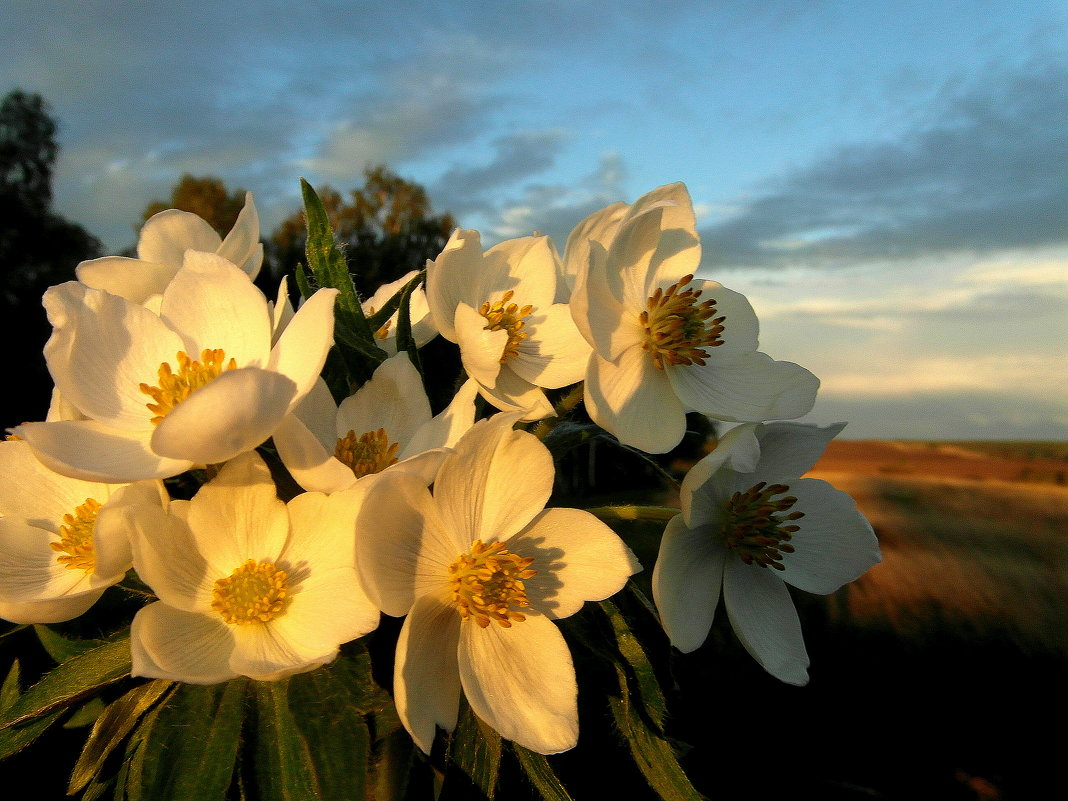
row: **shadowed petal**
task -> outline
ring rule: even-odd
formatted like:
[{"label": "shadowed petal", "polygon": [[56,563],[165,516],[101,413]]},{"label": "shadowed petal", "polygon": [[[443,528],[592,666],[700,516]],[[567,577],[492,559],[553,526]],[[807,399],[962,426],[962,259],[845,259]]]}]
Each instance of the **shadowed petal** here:
[{"label": "shadowed petal", "polygon": [[703,644],[710,630],[718,606],[722,583],[726,549],[714,541],[714,533],[705,528],[688,529],[680,515],[673,518],[665,528],[652,578],[653,597],[661,618],[661,622],[673,645],[684,653],[692,652]]},{"label": "shadowed petal", "polygon": [[229,667],[229,660],[234,644],[229,628],[221,619],[213,619],[203,615],[179,610],[157,601],[138,611],[131,625],[131,675],[158,678],[195,684],[211,684],[226,681],[239,675]]}]

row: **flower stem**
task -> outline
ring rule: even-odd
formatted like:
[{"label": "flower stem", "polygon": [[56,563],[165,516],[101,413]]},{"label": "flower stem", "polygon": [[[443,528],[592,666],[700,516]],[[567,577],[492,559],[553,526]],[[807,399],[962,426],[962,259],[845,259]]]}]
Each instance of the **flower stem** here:
[{"label": "flower stem", "polygon": [[622,505],[618,506],[606,506],[592,508],[585,510],[604,521],[633,520],[667,521],[681,512],[678,508],[655,506]]},{"label": "flower stem", "polygon": [[551,432],[558,422],[569,414],[584,398],[584,383],[580,382],[558,400],[554,407],[554,416],[540,421],[531,431],[539,440],[543,440]]}]

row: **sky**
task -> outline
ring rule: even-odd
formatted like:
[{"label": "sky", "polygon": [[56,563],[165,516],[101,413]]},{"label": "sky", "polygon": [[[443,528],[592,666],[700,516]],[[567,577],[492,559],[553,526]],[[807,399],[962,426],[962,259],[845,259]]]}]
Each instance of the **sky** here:
[{"label": "sky", "polygon": [[569,230],[588,213],[676,180],[685,182],[695,203],[703,254],[700,275],[747,294],[761,321],[761,351],[810,368],[823,382],[811,422],[848,421],[843,437],[911,439],[1068,439],[1068,5],[1062,2],[769,2],[580,3],[563,1],[365,2],[8,2],[0,13],[0,94],[17,87],[44,95],[59,124],[60,156],[55,176],[56,211],[90,229],[112,254],[134,244],[142,210],[152,200],[165,199],[182,173],[220,176],[229,187],[254,191],[265,235],[299,206],[299,178],[345,191],[360,184],[365,165],[381,163],[427,188],[436,212],[449,211],[487,244],[540,231],[562,248]]}]

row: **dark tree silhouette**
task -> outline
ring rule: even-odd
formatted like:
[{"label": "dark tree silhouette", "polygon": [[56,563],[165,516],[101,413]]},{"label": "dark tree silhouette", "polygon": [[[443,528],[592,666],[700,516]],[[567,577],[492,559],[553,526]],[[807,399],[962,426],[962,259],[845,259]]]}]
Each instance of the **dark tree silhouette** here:
[{"label": "dark tree silhouette", "polygon": [[0,316],[9,330],[18,332],[19,344],[8,353],[18,384],[10,383],[0,398],[0,425],[9,426],[28,420],[44,419],[53,386],[41,351],[51,331],[40,300],[47,287],[74,278],[74,270],[79,261],[101,255],[101,243],[83,228],[52,212],[52,175],[58,149],[55,137],[57,127],[42,96],[14,89],[0,101]]}]

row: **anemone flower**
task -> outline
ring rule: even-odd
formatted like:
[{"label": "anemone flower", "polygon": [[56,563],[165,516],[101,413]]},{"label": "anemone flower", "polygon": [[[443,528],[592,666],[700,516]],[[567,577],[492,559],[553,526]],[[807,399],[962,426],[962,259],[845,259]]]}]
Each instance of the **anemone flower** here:
[{"label": "anemone flower", "polygon": [[13,429],[48,467],[60,473],[92,481],[121,482],[173,476],[199,464],[219,463],[261,444],[315,384],[332,341],[335,289],[320,289],[298,310],[272,346],[272,316],[266,299],[241,270],[217,255],[187,250],[184,264],[163,292],[159,313],[120,297],[72,281],[47,290],[43,301],[54,330],[45,348],[46,361],[61,397],[87,419],[29,423]]},{"label": "anemone flower", "polygon": [[808,682],[808,660],[799,620],[786,585],[811,593],[829,594],[858,577],[881,559],[875,533],[849,496],[820,479],[799,477],[809,470],[844,424],[821,428],[796,422],[736,426],[722,438],[716,448],[685,475],[680,492],[681,513],[667,523],[653,575],[654,600],[671,643],[684,653],[698,649],[707,638],[722,593],[728,619],[744,647],[770,673],[786,683],[802,685]]},{"label": "anemone flower", "polygon": [[257,454],[251,451],[232,460],[189,501],[174,501],[170,511],[132,516],[134,567],[160,599],[137,612],[131,628],[132,675],[201,684],[222,682],[238,676],[270,681],[313,669],[337,657],[339,645],[376,629],[380,614],[362,590],[354,565],[353,525],[358,505],[343,494],[304,493],[285,503],[279,500],[268,468]]},{"label": "anemone flower", "polygon": [[798,418],[811,410],[819,382],[808,370],[789,362],[775,361],[758,350],[758,322],[746,298],[714,281],[693,279],[701,258],[691,201],[683,184],[672,184],[643,196],[616,221],[617,208],[594,231],[608,246],[594,238],[587,241],[588,265],[577,273],[570,306],[577,327],[593,349],[585,375],[585,403],[592,419],[622,442],[649,453],[665,453],[679,443],[685,433],[685,414],[692,410],[722,421],[745,422]]},{"label": "anemone flower", "polygon": [[461,688],[475,714],[505,737],[539,753],[554,753],[574,747],[578,738],[577,686],[569,649],[554,621],[575,614],[586,600],[601,600],[617,592],[640,566],[624,543],[606,526],[584,510],[547,508],[554,474],[550,453],[533,435],[511,429],[521,413],[511,413],[475,423],[444,460],[431,492],[415,475],[398,471],[377,476],[366,493],[357,522],[357,563],[369,595],[387,615],[406,616],[397,644],[393,692],[400,718],[418,746],[429,754],[437,725],[451,731],[456,725]]}]

